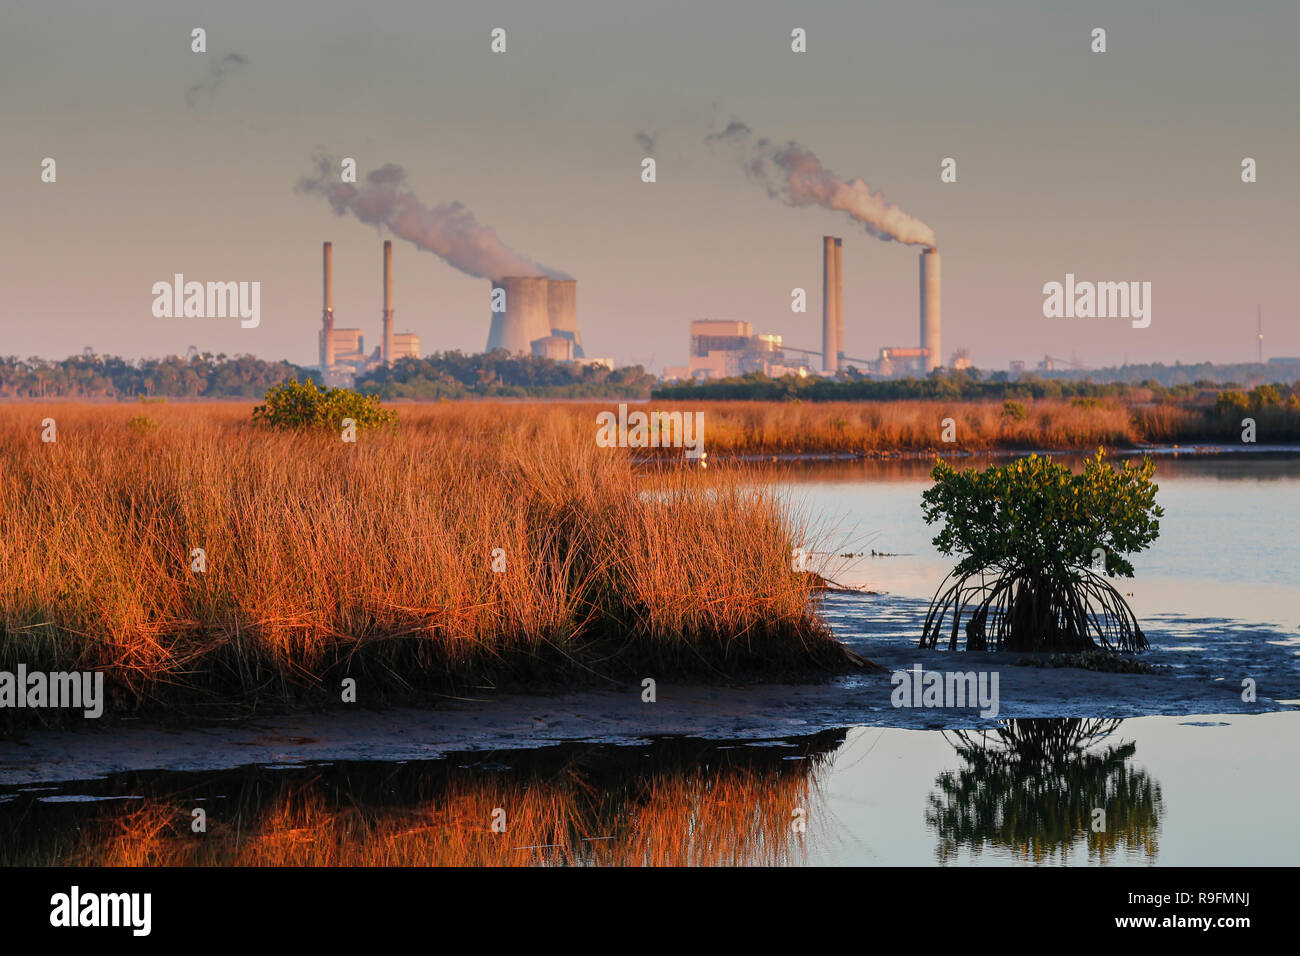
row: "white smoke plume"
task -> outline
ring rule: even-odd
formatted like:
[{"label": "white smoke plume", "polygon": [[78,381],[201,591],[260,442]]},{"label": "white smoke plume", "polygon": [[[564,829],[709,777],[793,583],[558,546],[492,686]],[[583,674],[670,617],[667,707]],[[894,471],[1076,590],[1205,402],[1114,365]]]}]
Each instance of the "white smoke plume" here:
[{"label": "white smoke plume", "polygon": [[792,207],[817,206],[846,213],[852,219],[861,224],[867,233],[882,240],[917,245],[936,246],[935,234],[929,226],[890,203],[861,178],[845,181],[823,166],[812,151],[794,141],[779,144],[765,138],[755,138],[751,129],[743,123],[733,120],[722,132],[709,135],[707,141],[732,147],[739,152],[746,172],[765,186],[770,198],[779,199]]},{"label": "white smoke plume", "polygon": [[395,236],[433,253],[455,268],[472,276],[494,280],[509,276],[544,276],[552,278],[572,278],[563,272],[543,266],[506,246],[493,229],[479,223],[472,212],[459,202],[443,203],[430,208],[406,187],[405,171],[398,165],[388,164],[368,174],[362,184],[343,183],[339,178],[340,164],[329,157],[317,157],[315,175],[299,179],[298,191],[325,196],[338,216],[352,214],[363,222],[386,228]]}]

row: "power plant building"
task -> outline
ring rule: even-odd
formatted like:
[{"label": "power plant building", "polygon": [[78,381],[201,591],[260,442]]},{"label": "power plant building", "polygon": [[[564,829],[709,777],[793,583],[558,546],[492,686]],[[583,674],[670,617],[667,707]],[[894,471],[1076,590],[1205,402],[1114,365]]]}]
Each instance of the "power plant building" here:
[{"label": "power plant building", "polygon": [[[882,347],[876,360],[846,358],[844,341],[843,244],[840,237],[822,237],[823,270],[822,337],[821,365],[824,374],[836,376],[851,362],[856,372],[886,377],[908,374],[925,375],[941,366],[940,261],[936,247],[924,246],[919,259],[919,342],[916,346]],[[781,336],[753,336],[751,323],[708,320],[691,322],[691,344],[689,365],[664,368],[664,379],[704,379],[732,377],[758,371],[773,377],[789,374],[807,375],[810,369],[799,363],[786,364],[786,353],[819,354],[792,346],[783,348]],[[951,360],[954,367],[971,368],[969,354],[960,349]]]},{"label": "power plant building", "polygon": [[323,321],[320,336],[320,359],[323,383],[328,386],[334,386],[350,384],[357,371],[365,366],[364,339],[360,328],[339,329],[335,325],[332,289],[332,243],[326,241],[323,245]]},{"label": "power plant building", "polygon": [[335,326],[332,289],[332,242],[323,243],[323,312],[322,327],[319,337],[319,358],[323,383],[329,387],[350,386],[358,375],[381,365],[391,366],[398,358],[409,357],[418,358],[420,353],[419,335],[412,332],[394,332],[394,315],[392,241],[384,241],[382,256],[382,344],[368,357],[365,352],[363,335],[360,329],[342,329]]},{"label": "power plant building", "polygon": [[664,367],[663,377],[668,380],[729,378],[755,371],[775,378],[792,374],[806,377],[808,370],[803,364],[787,365],[781,335],[754,335],[751,323],[743,321],[697,320],[690,323],[690,357],[688,366]]},{"label": "power plant building", "polygon": [[572,343],[571,358],[580,359],[584,357],[577,321],[577,281],[573,279],[562,279],[550,278],[547,285],[548,291],[548,319],[551,336],[568,339]]},{"label": "power plant building", "polygon": [[392,362],[405,358],[420,358],[420,339],[417,333],[408,332],[404,333],[394,333],[392,337],[393,341],[392,350]]},{"label": "power plant building", "polygon": [[573,340],[565,336],[551,335],[540,339],[534,340],[531,344],[531,351],[533,355],[563,362],[571,361],[575,359]]},{"label": "power plant building", "polygon": [[[502,349],[515,354],[544,354],[550,356],[565,354],[565,360],[584,358],[577,319],[577,280],[530,276],[508,276],[492,282],[492,313],[486,350]],[[561,339],[567,342],[567,347],[558,345],[550,339]]]}]

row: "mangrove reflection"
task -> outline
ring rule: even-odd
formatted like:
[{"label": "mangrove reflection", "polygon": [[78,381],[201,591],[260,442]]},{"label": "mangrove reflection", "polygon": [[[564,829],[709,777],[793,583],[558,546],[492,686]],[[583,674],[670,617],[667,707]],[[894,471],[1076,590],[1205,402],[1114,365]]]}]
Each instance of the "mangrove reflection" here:
[{"label": "mangrove reflection", "polygon": [[104,780],[0,792],[0,865],[174,866],[179,865],[349,866],[354,865],[776,865],[803,862],[821,816],[816,777],[846,737],[843,730],[761,746],[734,746],[687,739],[662,740],[643,747],[568,745],[538,750],[453,755],[445,760],[399,763],[340,763],[277,769],[258,766],[217,773],[118,774]]},{"label": "mangrove reflection", "polygon": [[[966,767],[941,774],[927,806],[926,823],[938,834],[937,858],[941,864],[954,860],[965,847],[976,857],[986,847],[1010,851],[1017,857],[1035,862],[1065,862],[1074,848],[1085,847],[1090,861],[1104,863],[1119,850],[1154,862],[1158,852],[1157,832],[1163,807],[1160,787],[1145,771],[1128,765],[1136,750],[1135,742],[1102,745],[1120,724],[1119,720],[1077,719],[1011,719],[989,732],[956,732],[950,740]],[[1094,809],[1104,810],[1104,831],[1093,832]]]}]

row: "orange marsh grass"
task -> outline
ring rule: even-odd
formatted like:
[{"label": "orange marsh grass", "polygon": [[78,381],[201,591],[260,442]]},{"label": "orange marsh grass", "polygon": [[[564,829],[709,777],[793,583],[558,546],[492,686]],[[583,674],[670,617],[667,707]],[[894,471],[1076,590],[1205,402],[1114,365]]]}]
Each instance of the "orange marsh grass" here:
[{"label": "orange marsh grass", "polygon": [[[688,471],[646,472],[625,450],[596,447],[594,419],[566,406],[535,409],[501,405],[399,407],[401,422],[393,434],[363,434],[351,445],[332,433],[282,432],[251,424],[248,405],[151,405],[142,423],[138,405],[23,404],[0,407],[0,669],[104,669],[115,707],[288,700],[313,689],[336,696],[342,674],[354,676],[373,702],[376,687],[396,694],[571,674],[639,679],[648,667],[709,674],[822,667],[841,657],[809,602],[811,582],[789,567],[799,523],[740,471],[702,481]],[[55,418],[57,441],[42,443],[40,422]],[[206,552],[206,572],[191,571],[195,548]],[[492,571],[494,552],[506,561],[503,574]]]}]

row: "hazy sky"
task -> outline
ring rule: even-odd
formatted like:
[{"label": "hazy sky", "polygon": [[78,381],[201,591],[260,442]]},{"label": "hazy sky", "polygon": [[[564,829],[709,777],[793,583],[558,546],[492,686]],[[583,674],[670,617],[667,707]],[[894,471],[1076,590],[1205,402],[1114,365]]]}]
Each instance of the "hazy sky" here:
[{"label": "hazy sky", "polygon": [[[1300,355],[1300,313],[1293,281],[1300,244],[1298,3],[1221,0],[969,2],[508,2],[122,3],[7,0],[0,16],[0,250],[2,353],[62,358],[85,347],[132,357],[199,349],[315,363],[320,315],[320,241],[334,241],[336,320],[379,344],[381,233],[294,189],[318,152],[355,157],[362,173],[396,162],[425,204],[460,201],[516,251],[578,277],[579,319],[588,354],[659,366],[685,363],[690,319],[745,319],[799,347],[820,349],[821,235],[844,236],[846,354],[871,359],[881,346],[917,344],[917,249],[871,238],[839,213],[775,202],[704,136],[738,118],[765,137],[799,140],[841,177],[860,177],[936,231],[943,264],[943,355],[965,346],[981,368],[1074,354],[1084,363],[1254,360],[1256,303],[1263,304],[1266,355]],[[401,240],[395,242],[396,328],[420,333],[423,349],[483,350],[489,321],[489,286]],[[241,330],[238,320],[154,318],[151,286],[178,271],[189,279],[262,282],[261,327]],[[1136,330],[1124,319],[1044,319],[1042,286],[1070,272],[1080,279],[1152,282],[1152,325]],[[658,182],[643,184],[638,130],[655,136]],[[790,312],[791,288],[808,289],[808,314]],[[507,29],[507,53],[489,52],[491,28]],[[1107,29],[1107,53],[1089,52],[1092,27]],[[206,28],[208,53],[190,52],[190,30]],[[1241,183],[1241,158],[1257,160],[1259,182]],[[807,29],[808,53],[790,52],[792,28]],[[958,182],[939,182],[942,158],[956,158]],[[247,59],[216,79],[212,70],[230,52]],[[57,183],[40,182],[42,158],[57,160]]]}]

